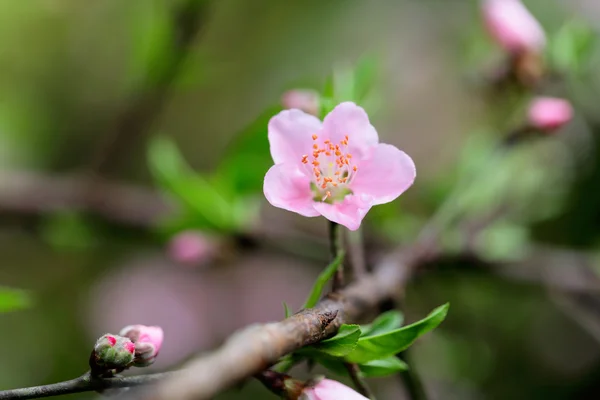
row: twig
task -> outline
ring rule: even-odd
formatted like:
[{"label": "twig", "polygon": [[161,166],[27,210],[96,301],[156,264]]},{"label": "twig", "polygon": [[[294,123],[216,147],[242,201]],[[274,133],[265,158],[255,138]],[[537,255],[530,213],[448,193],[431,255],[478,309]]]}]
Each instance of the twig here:
[{"label": "twig", "polygon": [[20,400],[42,398],[67,394],[102,390],[106,389],[132,387],[156,382],[169,377],[174,376],[178,372],[166,372],[144,375],[125,377],[103,378],[91,378],[89,374],[67,381],[46,385],[24,388],[2,391],[0,391],[0,400]]},{"label": "twig", "polygon": [[344,364],[355,387],[359,393],[368,398],[372,400],[375,400],[375,396],[366,383],[360,375],[360,371],[357,364],[349,363]]},{"label": "twig", "polygon": [[[335,260],[343,249],[343,244],[342,229],[340,225],[334,222],[329,221],[329,235],[330,251],[331,261]],[[344,264],[341,262],[333,278],[332,287],[332,292],[334,293],[339,291],[343,287],[344,283]]]},{"label": "twig", "polygon": [[152,226],[161,219],[174,211],[174,206],[170,204],[158,193],[152,190],[141,187],[99,179],[95,179],[92,186],[88,178],[78,175],[62,176],[42,175],[25,172],[9,171],[11,172],[0,172],[0,213],[23,214],[42,214],[61,211],[80,211],[99,215],[109,220],[133,226],[146,228]]}]

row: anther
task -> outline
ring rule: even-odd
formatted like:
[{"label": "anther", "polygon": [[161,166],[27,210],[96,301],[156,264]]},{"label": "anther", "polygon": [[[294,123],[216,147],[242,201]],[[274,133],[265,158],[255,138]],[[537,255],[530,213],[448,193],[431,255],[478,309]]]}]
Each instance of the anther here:
[{"label": "anther", "polygon": [[313,134],[312,137],[313,140],[317,140],[318,138],[319,137],[315,134]]}]

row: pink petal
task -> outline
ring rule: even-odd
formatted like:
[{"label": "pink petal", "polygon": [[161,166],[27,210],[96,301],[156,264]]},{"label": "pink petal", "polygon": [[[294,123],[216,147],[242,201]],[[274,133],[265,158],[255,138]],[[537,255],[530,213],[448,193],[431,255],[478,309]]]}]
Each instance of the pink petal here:
[{"label": "pink petal", "polygon": [[344,102],[335,107],[325,118],[323,122],[323,134],[331,140],[333,144],[338,144],[347,135],[349,138],[348,150],[355,156],[362,157],[368,153],[368,149],[378,143],[378,135],[375,129],[370,123],[368,116],[364,109],[351,102]]},{"label": "pink petal", "polygon": [[416,176],[416,171],[414,163],[410,157],[405,153],[393,146],[388,144],[379,144],[373,151],[369,158],[361,160],[358,164],[358,170],[350,185],[351,190],[356,194],[365,194],[372,197],[372,205],[384,204],[395,199],[411,186]]},{"label": "pink petal", "polygon": [[302,111],[295,109],[282,111],[270,120],[268,126],[268,136],[271,154],[276,165],[285,162],[300,162],[303,155],[311,154],[313,142],[312,135],[318,132],[321,128],[321,123],[319,119]]},{"label": "pink petal", "polygon": [[314,208],[313,194],[310,188],[310,179],[297,165],[289,163],[284,164],[277,164],[270,168],[265,177],[263,190],[266,198],[273,206],[287,210],[292,211],[304,216],[311,217],[320,215]]},{"label": "pink petal", "polygon": [[538,97],[533,100],[529,106],[528,115],[529,123],[536,128],[546,132],[551,132],[570,122],[573,116],[573,109],[570,103],[566,100],[558,98],[544,97]]},{"label": "pink petal", "polygon": [[350,388],[334,380],[324,379],[315,386],[316,387],[305,389],[302,394],[305,395],[308,400],[368,400],[367,398]]},{"label": "pink petal", "polygon": [[353,231],[358,229],[362,220],[369,210],[372,204],[368,196],[347,195],[342,202],[331,204],[320,202],[315,202],[313,206],[319,213],[329,220],[342,225]]},{"label": "pink petal", "polygon": [[511,52],[528,51],[540,51],[545,45],[546,40],[544,30],[539,23],[520,0],[486,0],[483,4],[483,13],[486,27],[493,39],[506,50]]}]

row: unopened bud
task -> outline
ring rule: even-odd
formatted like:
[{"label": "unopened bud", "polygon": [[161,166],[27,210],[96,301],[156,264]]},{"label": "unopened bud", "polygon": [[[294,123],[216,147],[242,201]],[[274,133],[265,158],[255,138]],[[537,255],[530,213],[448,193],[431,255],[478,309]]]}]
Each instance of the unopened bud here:
[{"label": "unopened bud", "polygon": [[349,387],[342,384],[336,381],[327,379],[322,379],[312,385],[307,386],[299,399],[306,400],[338,400],[342,399],[347,400],[368,400],[367,398]]},{"label": "unopened bud", "polygon": [[551,133],[567,124],[573,118],[573,109],[570,103],[566,100],[558,98],[544,97],[538,97],[530,103],[528,111],[528,123],[533,128],[546,133]]},{"label": "unopened bud", "polygon": [[163,342],[164,334],[162,328],[156,326],[134,325],[130,325],[121,330],[120,335],[129,338],[135,345],[135,356],[132,364],[137,367],[145,367],[153,364],[158,354]]},{"label": "unopened bud", "polygon": [[320,104],[320,97],[318,92],[311,90],[293,89],[295,90],[290,90],[284,93],[281,100],[282,104],[285,109],[299,109],[307,113],[315,116],[319,114]]},{"label": "unopened bud", "polygon": [[128,368],[134,360],[135,346],[130,339],[121,336],[109,334],[105,334],[97,340],[90,358],[90,366],[94,372],[98,375],[105,371],[112,370],[122,370]]},{"label": "unopened bud", "polygon": [[482,8],[485,25],[492,38],[506,51],[513,54],[528,53],[541,53],[546,43],[546,37],[543,29],[539,23],[535,18],[527,9],[520,0],[483,0]]},{"label": "unopened bud", "polygon": [[168,246],[168,252],[170,257],[178,263],[188,265],[198,265],[203,264],[211,260],[216,250],[216,243],[202,233],[198,231],[189,230],[181,232],[172,237]]},{"label": "unopened bud", "polygon": [[292,400],[297,400],[306,386],[303,382],[292,378],[291,376],[271,370],[266,370],[256,375],[256,378],[261,381],[266,388],[277,395],[285,399]]}]

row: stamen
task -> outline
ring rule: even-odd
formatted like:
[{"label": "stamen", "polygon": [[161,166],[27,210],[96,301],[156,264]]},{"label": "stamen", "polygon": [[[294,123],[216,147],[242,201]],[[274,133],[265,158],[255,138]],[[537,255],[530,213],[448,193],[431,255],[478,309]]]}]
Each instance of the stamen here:
[{"label": "stamen", "polygon": [[308,155],[303,155],[302,158],[302,163],[307,164],[308,162]]},{"label": "stamen", "polygon": [[315,134],[313,134],[312,137],[313,140],[317,140],[318,138],[319,137]]},{"label": "stamen", "polygon": [[354,166],[353,169],[354,172],[356,172],[358,168],[356,167],[358,166]]},{"label": "stamen", "polygon": [[313,149],[317,150],[318,149],[318,145],[317,144],[313,144]]}]

